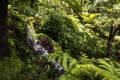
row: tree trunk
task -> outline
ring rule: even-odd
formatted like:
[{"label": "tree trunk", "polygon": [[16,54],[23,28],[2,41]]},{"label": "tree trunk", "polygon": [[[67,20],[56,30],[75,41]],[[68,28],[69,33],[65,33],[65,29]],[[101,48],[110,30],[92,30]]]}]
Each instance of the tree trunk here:
[{"label": "tree trunk", "polygon": [[111,57],[112,49],[112,44],[114,36],[113,34],[114,30],[113,26],[111,26],[109,35],[108,39],[107,48],[108,54],[107,52],[107,57]]},{"label": "tree trunk", "polygon": [[31,1],[30,6],[32,8],[33,8],[34,0],[29,0]]},{"label": "tree trunk", "polygon": [[115,27],[111,26],[109,36],[107,46],[107,50],[108,54],[107,52],[107,57],[112,57],[112,43],[114,39],[115,35],[120,29],[120,25],[117,25],[117,27],[113,26]]},{"label": "tree trunk", "polygon": [[0,0],[0,57],[6,55],[8,51],[7,48],[7,12],[8,0]]}]

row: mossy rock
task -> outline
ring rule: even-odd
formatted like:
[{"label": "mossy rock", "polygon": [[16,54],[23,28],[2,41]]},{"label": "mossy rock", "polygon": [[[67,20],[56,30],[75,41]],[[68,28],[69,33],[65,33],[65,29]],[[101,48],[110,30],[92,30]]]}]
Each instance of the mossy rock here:
[{"label": "mossy rock", "polygon": [[[50,51],[50,52],[61,51],[62,49],[60,45],[58,44],[60,43],[55,42],[53,39],[46,35],[42,33],[38,33],[40,34],[37,34],[37,39],[41,41],[43,43],[43,47],[46,47],[48,49],[53,49],[51,50]],[[49,52],[49,51],[48,50],[48,52]]]}]

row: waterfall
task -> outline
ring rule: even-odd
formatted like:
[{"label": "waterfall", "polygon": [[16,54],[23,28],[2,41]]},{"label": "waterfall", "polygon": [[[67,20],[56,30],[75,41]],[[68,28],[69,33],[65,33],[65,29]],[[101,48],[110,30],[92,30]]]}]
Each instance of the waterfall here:
[{"label": "waterfall", "polygon": [[39,42],[36,38],[36,34],[34,30],[34,28],[33,30],[29,24],[27,24],[27,41],[37,53],[40,53],[44,56],[48,54],[48,51],[44,49],[46,48],[42,47],[40,41]]},{"label": "waterfall", "polygon": [[56,69],[60,72],[58,73],[61,74],[63,70],[63,67],[60,65],[56,63],[58,62],[54,61],[52,63],[54,64],[55,68]]},{"label": "waterfall", "polygon": [[[48,50],[44,47],[46,46],[42,46],[42,42],[38,40],[37,41],[35,30],[34,32],[34,28],[33,30],[29,24],[27,24],[27,41],[30,46],[32,46],[32,48],[37,52],[35,53],[40,54],[44,56],[45,56],[49,54]],[[50,62],[56,67],[54,68],[58,70],[60,74],[62,73],[63,67],[60,65],[56,63],[58,62],[54,61],[47,61]]]},{"label": "waterfall", "polygon": [[28,44],[32,47],[36,40],[34,37],[35,33],[35,31],[31,28],[29,24],[27,24],[27,40]]}]

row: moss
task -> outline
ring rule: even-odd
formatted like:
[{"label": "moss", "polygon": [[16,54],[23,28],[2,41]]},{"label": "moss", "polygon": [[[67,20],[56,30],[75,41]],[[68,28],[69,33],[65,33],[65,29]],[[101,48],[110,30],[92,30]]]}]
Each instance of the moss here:
[{"label": "moss", "polygon": [[37,33],[38,40],[41,39],[45,39],[49,40],[50,44],[53,46],[54,50],[55,51],[53,52],[58,51],[62,50],[60,45],[58,45],[60,44],[56,42],[51,38],[45,34],[41,33],[39,33],[38,35]]}]

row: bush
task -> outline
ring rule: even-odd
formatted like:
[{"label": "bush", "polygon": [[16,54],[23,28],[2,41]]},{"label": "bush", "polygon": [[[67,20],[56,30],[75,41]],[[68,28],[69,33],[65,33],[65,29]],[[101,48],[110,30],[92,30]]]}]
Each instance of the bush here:
[{"label": "bush", "polygon": [[18,75],[22,68],[23,63],[19,58],[15,57],[6,57],[2,60],[0,60],[0,80],[15,80],[17,75]]}]

